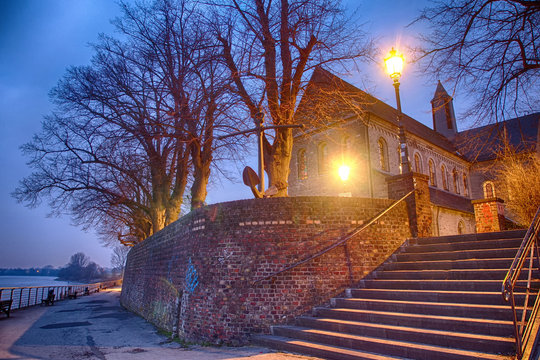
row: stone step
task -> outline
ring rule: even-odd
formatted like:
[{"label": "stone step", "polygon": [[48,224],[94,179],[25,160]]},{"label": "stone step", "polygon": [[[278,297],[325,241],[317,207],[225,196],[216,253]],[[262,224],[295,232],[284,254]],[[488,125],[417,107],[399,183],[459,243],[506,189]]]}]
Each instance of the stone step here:
[{"label": "stone step", "polygon": [[[506,275],[525,234],[525,230],[485,234],[409,239],[409,245],[391,257],[374,272],[358,283],[357,287],[346,291],[347,296],[330,299],[331,307],[315,307],[311,316],[297,317],[295,326],[272,326],[272,336],[260,336],[263,345],[330,359],[475,359],[511,359],[515,351],[514,328],[511,306],[503,300],[501,292],[503,279]],[[521,314],[525,293],[516,293],[517,313]],[[527,275],[524,271],[518,285],[525,285]],[[533,280],[532,288],[540,288],[540,281]],[[535,295],[528,302],[534,302]]]},{"label": "stone step", "polygon": [[500,320],[450,316],[449,314],[441,315],[418,314],[404,313],[392,311],[379,311],[359,309],[318,307],[314,309],[314,316],[336,319],[402,326],[439,330],[442,329],[449,331],[472,333],[496,336],[510,337],[514,335],[513,321],[509,320]]},{"label": "stone step", "polygon": [[304,340],[293,339],[281,336],[267,335],[263,336],[253,336],[251,341],[262,346],[270,347],[274,349],[301,353],[326,359],[337,360],[407,360],[407,358],[401,357],[393,357],[386,355],[377,354],[367,351],[354,350],[348,347],[341,347]]},{"label": "stone step", "polygon": [[421,270],[425,269],[438,270],[463,269],[491,268],[498,269],[509,268],[514,258],[494,258],[492,259],[472,259],[450,260],[423,261],[397,262],[392,262],[384,264],[382,268],[384,270]]},{"label": "stone step", "polygon": [[519,248],[515,247],[516,248],[492,249],[480,249],[472,250],[450,251],[420,253],[416,252],[405,252],[394,255],[396,261],[403,262],[423,261],[448,260],[479,259],[508,258],[514,258]]},{"label": "stone step", "polygon": [[[348,292],[352,298],[364,298],[375,299],[396,300],[415,301],[453,303],[463,303],[493,305],[505,305],[509,304],[503,298],[500,291],[496,292],[468,291],[455,291],[441,290],[437,291],[429,290],[417,290],[387,289],[376,289],[371,288],[367,289],[349,289]],[[522,304],[525,299],[525,293],[514,293],[517,304]],[[536,296],[532,295],[529,300],[534,303]]]},{"label": "stone step", "polygon": [[448,360],[459,359],[463,360],[484,359],[501,359],[505,358],[500,355],[429,345],[419,343],[386,339],[342,333],[305,328],[294,326],[278,326],[273,328],[273,335],[320,343],[335,346],[351,348],[355,350],[368,351],[380,354],[386,354],[390,356],[417,359],[429,359]]},{"label": "stone step", "polygon": [[[488,269],[461,269],[439,270],[403,270],[381,271],[377,271],[372,275],[377,279],[412,279],[421,280],[430,279],[434,280],[438,279],[443,280],[449,279],[458,280],[498,280],[502,282],[508,271],[507,269]],[[527,278],[527,273],[523,272],[520,278]]]},{"label": "stone step", "polygon": [[446,236],[432,237],[418,238],[413,240],[415,244],[424,245],[428,244],[445,243],[460,241],[480,241],[497,239],[501,239],[518,238],[523,239],[525,235],[527,230],[522,229],[520,230],[512,230],[499,232],[474,234],[456,235]]},{"label": "stone step", "polygon": [[[502,291],[502,280],[467,280],[469,281],[446,279],[425,279],[421,281],[406,279],[368,279],[360,281],[357,285],[361,288],[384,289],[397,289],[420,290],[474,291],[498,292]],[[540,288],[540,281],[537,280],[531,285],[535,288]],[[519,281],[517,285],[526,285],[525,281]]]},{"label": "stone step", "polygon": [[403,249],[403,253],[424,253],[450,251],[459,251],[464,250],[468,251],[472,250],[489,249],[519,248],[523,240],[520,238],[515,238],[511,239],[498,239],[479,241],[458,242],[418,245],[409,246]]},{"label": "stone step", "polygon": [[379,311],[387,311],[431,315],[440,315],[445,316],[449,314],[458,317],[463,317],[502,320],[512,320],[512,313],[510,305],[494,305],[472,304],[429,302],[393,300],[354,298],[336,298],[331,300],[333,306],[339,308],[361,309]]},{"label": "stone step", "polygon": [[301,317],[297,319],[297,326],[307,328],[357,335],[402,341],[417,342],[424,344],[482,352],[497,353],[511,353],[514,349],[514,339],[510,337],[505,337],[479,334],[475,333],[466,333],[453,331],[418,328],[407,326],[401,326],[327,318]]}]

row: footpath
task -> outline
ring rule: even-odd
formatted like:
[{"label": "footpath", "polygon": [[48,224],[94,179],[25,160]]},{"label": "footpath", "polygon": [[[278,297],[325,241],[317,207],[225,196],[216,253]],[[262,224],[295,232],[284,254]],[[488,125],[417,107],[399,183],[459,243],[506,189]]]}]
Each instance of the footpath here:
[{"label": "footpath", "polygon": [[75,299],[57,302],[52,306],[37,306],[12,312],[10,318],[0,316],[0,359],[47,359],[122,360],[126,359],[133,360],[222,360],[246,359],[257,360],[297,360],[316,359],[297,355],[274,352],[270,349],[259,347],[211,347],[193,346],[183,347],[179,343],[168,341],[167,337],[158,333],[155,327],[140,317],[122,308],[119,302],[120,288],[103,291],[96,294]]}]

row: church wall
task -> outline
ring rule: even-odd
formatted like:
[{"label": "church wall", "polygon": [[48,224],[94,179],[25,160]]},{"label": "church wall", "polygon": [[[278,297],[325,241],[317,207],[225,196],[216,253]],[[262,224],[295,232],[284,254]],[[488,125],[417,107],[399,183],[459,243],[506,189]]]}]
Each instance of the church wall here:
[{"label": "church wall", "polygon": [[[400,174],[400,164],[398,128],[372,114],[366,118],[368,138],[365,137],[366,125],[359,120],[347,123],[341,127],[329,128],[319,132],[295,138],[291,163],[291,172],[289,178],[289,195],[294,196],[325,195],[334,196],[350,192],[352,196],[387,198],[388,194],[386,178]],[[435,188],[452,193],[456,193],[452,173],[455,168],[458,175],[458,187],[459,195],[470,198],[471,192],[471,183],[469,171],[469,164],[464,160],[433,145],[429,142],[407,132],[407,142],[411,167],[414,171],[429,175],[429,160],[433,160],[435,173]],[[328,155],[332,164],[327,172],[322,173],[318,172],[318,147],[323,142],[327,144]],[[350,160],[352,164],[351,178],[346,182],[342,182],[337,175],[338,166],[344,158]],[[306,151],[308,173],[306,179],[298,179],[298,154],[301,149]],[[386,159],[387,165],[386,169],[382,169],[378,142],[382,137],[387,148]],[[353,139],[350,151],[343,156],[341,141],[344,135]],[[443,188],[443,175],[441,171],[442,164],[446,167],[447,189]],[[418,153],[420,169],[416,169],[414,158]],[[466,190],[463,182],[464,173],[467,179],[467,185]],[[367,164],[371,164],[371,180],[370,178]]]},{"label": "church wall", "polygon": [[163,329],[178,328],[181,337],[191,341],[207,341],[212,343],[245,344],[252,333],[268,333],[271,325],[286,322],[337,295],[375,269],[410,236],[405,203],[401,203],[375,224],[343,246],[336,247],[324,255],[291,270],[259,283],[254,282],[323,249],[391,204],[393,200],[331,197],[290,197],[246,200],[217,204],[195,210],[133,248],[128,255],[121,298],[121,304]]},{"label": "church wall", "polygon": [[433,226],[434,236],[459,235],[459,223],[462,222],[463,227],[462,234],[466,234],[475,233],[475,219],[474,214],[469,213],[434,205],[432,205]]},{"label": "church wall", "polygon": [[[330,196],[337,196],[344,194],[356,197],[370,197],[366,147],[365,140],[365,125],[355,121],[336,127],[330,127],[322,132],[317,132],[305,137],[296,137],[291,160],[291,169],[289,177],[289,196],[309,196],[313,195]],[[298,156],[300,151],[306,151],[307,178],[303,179],[299,178],[298,165]],[[327,147],[327,167],[325,171],[320,169],[319,148],[324,143]],[[351,168],[351,173],[348,181],[343,181],[339,178],[338,169],[343,163]],[[343,141],[346,137],[348,146],[344,146]]]},{"label": "church wall", "polygon": [[[341,127],[331,128],[295,139],[289,182],[289,192],[290,196],[307,195],[336,195],[349,193],[353,196],[388,198],[387,178],[400,174],[400,162],[398,128],[371,113],[366,118],[366,122],[352,121]],[[479,175],[469,171],[470,164],[465,160],[434,145],[425,139],[420,138],[413,134],[407,132],[407,141],[411,170],[424,174],[429,176],[429,160],[434,163],[435,185],[431,187],[443,193],[458,195],[465,199],[473,197],[481,186],[476,184]],[[343,160],[341,142],[344,135],[354,139],[352,149],[354,155],[348,154],[344,158],[355,159],[355,166],[350,179],[344,183],[338,178],[336,164],[327,173],[318,174],[318,145],[324,141],[328,146],[328,153],[334,164]],[[434,228],[434,233],[457,235],[459,220],[463,221],[465,232],[474,232],[473,214],[449,209],[451,203],[447,207],[439,207],[440,220],[436,223],[440,228]],[[306,179],[298,180],[298,153],[300,149],[305,150],[308,164],[308,175]],[[379,139],[383,139],[386,147],[386,169],[381,168]],[[446,189],[443,185],[443,174],[441,170],[443,164],[446,169]],[[453,170],[457,170],[457,193],[454,184]],[[366,164],[371,164],[371,178]],[[419,170],[415,160],[415,154],[418,158]],[[366,126],[368,135],[366,140]]]},{"label": "church wall", "polygon": [[[471,167],[471,178],[472,200],[484,199],[484,190],[482,186],[484,182],[489,180],[493,182],[495,177],[494,166],[492,161],[487,161],[475,164]],[[505,198],[502,193],[502,189],[495,187],[495,195],[501,198]]]}]

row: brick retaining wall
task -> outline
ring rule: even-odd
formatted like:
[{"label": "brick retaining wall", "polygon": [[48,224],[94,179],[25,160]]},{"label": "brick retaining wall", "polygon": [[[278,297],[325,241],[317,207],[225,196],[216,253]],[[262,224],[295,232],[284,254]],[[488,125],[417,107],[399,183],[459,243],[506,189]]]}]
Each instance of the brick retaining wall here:
[{"label": "brick retaining wall", "polygon": [[349,241],[348,246],[339,246],[317,259],[257,284],[252,282],[282,269],[287,265],[306,258],[333,243],[336,239],[368,220],[391,204],[393,200],[377,199],[322,197],[290,197],[246,200],[216,204],[195,210],[133,248],[128,255],[121,298],[122,305],[162,328],[171,330],[177,326],[181,337],[191,341],[236,344],[246,344],[251,333],[268,333],[270,325],[287,322],[318,304],[323,303],[372,271],[400,246],[410,236],[405,203],[400,204],[367,230]]}]

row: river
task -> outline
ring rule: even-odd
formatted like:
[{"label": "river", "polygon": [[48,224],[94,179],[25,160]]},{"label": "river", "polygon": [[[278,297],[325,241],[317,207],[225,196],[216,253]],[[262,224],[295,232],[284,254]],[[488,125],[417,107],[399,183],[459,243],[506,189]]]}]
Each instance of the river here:
[{"label": "river", "polygon": [[41,276],[0,276],[0,288],[7,287],[19,287],[42,286],[57,286],[74,285],[81,284],[77,282],[59,281],[55,280],[57,277]]}]

